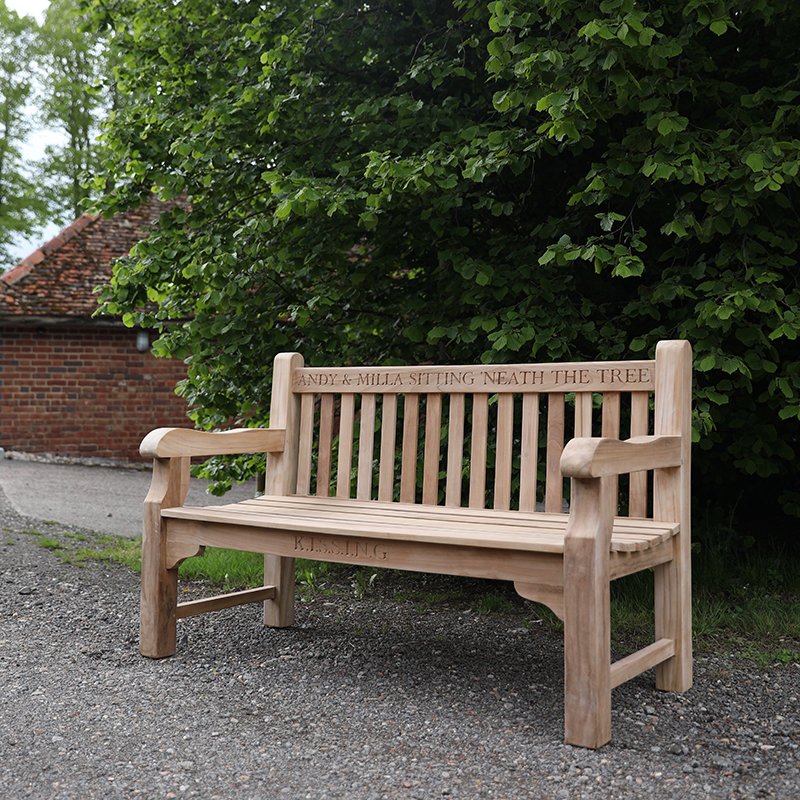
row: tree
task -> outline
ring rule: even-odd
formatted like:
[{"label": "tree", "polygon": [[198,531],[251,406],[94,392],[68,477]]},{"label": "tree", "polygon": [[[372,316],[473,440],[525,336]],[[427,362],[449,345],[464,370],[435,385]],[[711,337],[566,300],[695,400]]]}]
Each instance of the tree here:
[{"label": "tree", "polygon": [[162,327],[157,352],[189,357],[190,378],[182,388],[202,425],[219,425],[232,416],[264,421],[270,359],[279,349],[299,349],[311,363],[587,359],[651,353],[660,337],[689,337],[696,354],[696,472],[703,499],[722,507],[741,495],[741,507],[800,513],[793,460],[800,426],[800,365],[796,243],[798,172],[798,41],[800,10],[787,0],[669,0],[652,7],[634,0],[535,0],[359,3],[347,0],[254,4],[209,0],[174,5],[120,0],[92,4],[96,24],[112,29],[121,86],[129,104],[106,125],[107,167],[98,178],[105,214],[128,208],[154,190],[166,198],[186,194],[192,207],[163,217],[158,231],[121,263],[103,295],[107,311],[123,313],[127,322]]},{"label": "tree", "polygon": [[89,177],[97,168],[95,139],[99,132],[99,125],[109,105],[109,89],[110,67],[106,60],[103,37],[85,29],[75,0],[51,0],[44,21],[37,34],[36,49],[40,72],[40,90],[38,113],[44,125],[64,132],[64,144],[48,147],[39,167],[39,181],[49,200],[51,221],[65,222],[78,217],[84,210],[84,201],[90,196]]},{"label": "tree", "polygon": [[45,209],[25,168],[21,148],[30,127],[28,105],[32,92],[32,77],[33,69],[30,56],[36,22],[30,17],[21,17],[6,7],[4,0],[0,0],[0,263],[12,261],[10,247],[18,236],[30,236],[39,228]]}]

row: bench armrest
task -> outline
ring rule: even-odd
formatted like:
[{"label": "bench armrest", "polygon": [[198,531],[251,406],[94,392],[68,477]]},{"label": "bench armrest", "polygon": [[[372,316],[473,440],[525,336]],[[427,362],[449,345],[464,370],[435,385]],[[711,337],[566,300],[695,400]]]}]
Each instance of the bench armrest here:
[{"label": "bench armrest", "polygon": [[285,428],[243,428],[219,432],[211,432],[180,428],[160,428],[152,431],[145,437],[140,446],[140,454],[147,457],[160,458],[270,452],[283,452],[285,445]]},{"label": "bench armrest", "polygon": [[645,470],[681,466],[681,437],[676,435],[664,436],[639,436],[624,440],[609,438],[594,438],[582,437],[571,440],[565,447],[561,457],[560,466],[562,474],[566,477],[583,478],[595,478]]}]

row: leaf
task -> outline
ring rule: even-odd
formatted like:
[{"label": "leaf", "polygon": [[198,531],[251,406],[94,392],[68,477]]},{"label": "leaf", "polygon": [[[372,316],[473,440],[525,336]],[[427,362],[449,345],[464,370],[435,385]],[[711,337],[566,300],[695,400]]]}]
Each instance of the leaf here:
[{"label": "leaf", "polygon": [[283,220],[287,219],[292,212],[292,201],[287,199],[281,202],[277,208],[275,213],[278,219]]},{"label": "leaf", "polygon": [[748,155],[745,162],[754,172],[762,172],[764,167],[763,162],[763,157],[758,153],[753,152]]},{"label": "leaf", "polygon": [[716,357],[712,356],[707,356],[702,359],[698,365],[699,370],[702,372],[707,372],[714,369],[716,365]]}]

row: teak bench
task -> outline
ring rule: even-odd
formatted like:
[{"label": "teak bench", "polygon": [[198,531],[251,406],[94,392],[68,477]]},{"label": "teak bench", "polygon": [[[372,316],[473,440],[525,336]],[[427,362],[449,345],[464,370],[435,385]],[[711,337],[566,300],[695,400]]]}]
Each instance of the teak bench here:
[{"label": "teak bench", "polygon": [[[265,625],[281,627],[293,624],[294,557],[371,566],[513,581],[520,596],[549,606],[565,623],[565,742],[595,749],[610,740],[612,688],[655,666],[658,689],[687,691],[692,681],[690,563],[691,346],[683,340],[659,343],[654,361],[465,366],[306,368],[299,353],[280,354],[275,361],[269,428],[212,433],[180,429],[157,429],[144,438],[140,453],[154,457],[153,483],[145,501],[142,570],[140,650],[147,657],[166,657],[176,651],[176,618],[263,599]],[[184,559],[201,554],[205,545],[265,553],[265,587],[178,605],[176,568]],[[243,502],[208,508],[184,507],[191,456],[267,452],[265,496]],[[655,575],[655,643],[613,664],[610,660],[609,581],[651,567]],[[567,512],[563,493],[565,477],[572,479]]]}]

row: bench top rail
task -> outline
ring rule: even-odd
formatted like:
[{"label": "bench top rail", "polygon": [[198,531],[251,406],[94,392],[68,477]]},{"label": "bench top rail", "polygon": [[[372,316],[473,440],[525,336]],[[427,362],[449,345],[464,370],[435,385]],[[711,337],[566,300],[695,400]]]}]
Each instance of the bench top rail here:
[{"label": "bench top rail", "polygon": [[336,393],[349,392],[370,393],[401,392],[409,394],[420,393],[482,392],[497,393],[528,391],[551,392],[599,392],[616,390],[652,391],[655,387],[655,360],[613,362],[572,362],[548,364],[464,366],[339,367],[304,367],[294,371],[291,388],[295,392]]}]

